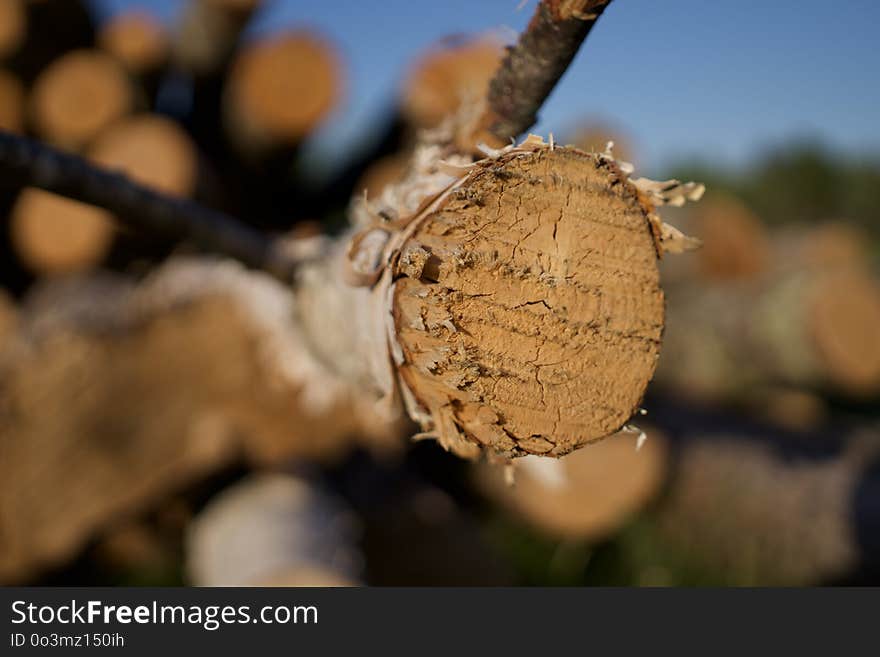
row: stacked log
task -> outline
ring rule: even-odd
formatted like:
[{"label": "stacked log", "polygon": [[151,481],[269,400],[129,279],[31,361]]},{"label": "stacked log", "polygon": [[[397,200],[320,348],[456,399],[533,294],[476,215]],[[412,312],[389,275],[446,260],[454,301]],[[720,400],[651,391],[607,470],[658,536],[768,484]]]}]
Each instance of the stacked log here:
[{"label": "stacked log", "polygon": [[340,499],[308,479],[278,473],[254,475],[226,489],[196,517],[187,534],[187,570],[191,584],[202,586],[351,586],[360,579],[362,560],[356,546],[358,527],[356,518]]},{"label": "stacked log", "polygon": [[[114,239],[115,223],[111,215],[103,210],[40,190],[28,188],[21,193],[11,212],[11,237],[19,256],[33,271],[43,274],[55,274],[86,270],[100,263],[106,255]],[[193,195],[198,177],[198,158],[194,144],[185,132],[171,120],[154,115],[145,114],[124,119],[109,127],[94,140],[87,153],[88,158],[99,165],[124,172],[135,180],[153,189],[183,197]]]},{"label": "stacked log", "polygon": [[319,125],[339,101],[341,93],[341,76],[336,54],[327,42],[306,31],[291,31],[244,45],[236,56],[227,81],[224,100],[224,116],[228,133],[244,153],[258,155],[272,149],[295,145]]},{"label": "stacked log", "polygon": [[171,38],[165,26],[149,13],[136,9],[131,9],[112,16],[100,27],[98,35],[98,45],[117,60],[133,78],[150,107],[154,106],[165,69],[170,61]]},{"label": "stacked log", "polygon": [[863,555],[873,559],[859,544],[859,518],[854,507],[857,491],[877,455],[880,443],[876,429],[852,437],[843,453],[825,458],[785,456],[771,445],[741,436],[693,437],[683,449],[667,496],[657,513],[657,524],[661,538],[693,567],[718,574],[725,585],[773,585],[802,586],[838,581],[860,566]]},{"label": "stacked log", "polygon": [[456,113],[463,104],[475,105],[486,96],[489,82],[504,54],[503,46],[499,40],[493,37],[484,36],[475,38],[460,38],[446,39],[423,54],[412,67],[404,83],[401,101],[401,110],[408,121],[417,128],[435,127],[444,119]]},{"label": "stacked log", "polygon": [[668,455],[667,439],[658,430],[648,428],[640,445],[640,431],[622,433],[556,460],[531,456],[517,461],[513,483],[507,482],[502,468],[486,463],[478,471],[478,485],[494,500],[514,515],[540,531],[554,538],[594,542],[612,535],[656,497],[666,479]]},{"label": "stacked log", "polygon": [[25,92],[24,87],[18,78],[8,71],[0,69],[0,130],[22,133],[25,125]]},{"label": "stacked log", "polygon": [[288,290],[232,265],[173,262],[139,287],[115,278],[98,277],[51,283],[29,299],[1,360],[0,461],[0,581],[20,581],[34,573],[65,562],[112,519],[144,511],[169,494],[246,458],[252,464],[275,464],[294,457],[331,460],[351,449],[353,439],[381,450],[395,448],[402,427],[384,422],[355,388],[326,371],[316,362],[293,324],[293,301]]},{"label": "stacked log", "polygon": [[815,271],[799,270],[784,275],[763,277],[756,281],[724,286],[682,285],[670,291],[665,349],[657,375],[658,381],[702,398],[731,399],[760,383],[782,383],[801,387],[835,390],[859,397],[870,396],[880,390],[880,344],[875,338],[875,328],[880,320],[880,286],[868,273],[856,271]]},{"label": "stacked log", "polygon": [[0,62],[19,49],[25,39],[27,30],[27,18],[23,0],[7,0],[0,4]]},{"label": "stacked log", "polygon": [[134,110],[136,105],[135,93],[124,69],[115,59],[98,50],[77,50],[62,56],[43,71],[35,82],[30,101],[30,111],[34,130],[39,137],[52,144],[71,150],[83,150],[104,128]]}]

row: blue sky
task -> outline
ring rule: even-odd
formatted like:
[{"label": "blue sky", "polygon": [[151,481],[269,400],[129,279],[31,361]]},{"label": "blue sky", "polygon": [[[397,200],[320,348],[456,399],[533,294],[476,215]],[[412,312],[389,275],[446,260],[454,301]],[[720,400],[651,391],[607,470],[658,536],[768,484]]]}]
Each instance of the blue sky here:
[{"label": "blue sky", "polygon": [[[880,153],[880,49],[876,30],[880,23],[880,2],[853,0],[837,3],[795,0],[617,0],[609,7],[543,111],[537,131],[562,133],[582,118],[596,117],[620,126],[634,141],[640,169],[661,176],[663,167],[683,158],[699,157],[730,165],[742,164],[763,149],[797,138],[819,139],[839,150],[861,154]],[[474,33],[503,26],[518,31],[526,24],[538,0],[532,0],[520,9],[521,0],[384,0],[377,2],[346,0],[270,0],[251,26],[252,35],[291,24],[312,25],[339,45],[349,74],[346,101],[315,138],[310,148],[331,159],[340,156],[348,145],[369,134],[371,123],[388,107],[412,57],[433,41],[452,33]],[[105,12],[132,4],[147,5],[170,20],[183,0],[93,0]]]}]

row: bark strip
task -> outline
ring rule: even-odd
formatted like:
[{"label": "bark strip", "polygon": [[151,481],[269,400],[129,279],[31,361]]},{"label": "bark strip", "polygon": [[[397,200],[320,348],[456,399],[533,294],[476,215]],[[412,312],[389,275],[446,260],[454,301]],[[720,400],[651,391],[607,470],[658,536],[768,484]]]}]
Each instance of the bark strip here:
[{"label": "bark strip", "polygon": [[63,153],[45,145],[0,131],[0,171],[5,179],[24,186],[33,186],[109,210],[127,224],[141,230],[179,240],[189,240],[206,249],[235,258],[248,266],[264,270],[285,282],[290,282],[294,268],[294,262],[273,239],[229,216],[190,201],[161,194],[134,182],[124,175],[95,167],[79,157]]},{"label": "bark strip", "polygon": [[537,121],[537,112],[565,72],[592,28],[612,0],[542,0],[532,19],[516,45],[511,47],[489,87],[488,106],[482,125],[502,144],[523,133]]}]

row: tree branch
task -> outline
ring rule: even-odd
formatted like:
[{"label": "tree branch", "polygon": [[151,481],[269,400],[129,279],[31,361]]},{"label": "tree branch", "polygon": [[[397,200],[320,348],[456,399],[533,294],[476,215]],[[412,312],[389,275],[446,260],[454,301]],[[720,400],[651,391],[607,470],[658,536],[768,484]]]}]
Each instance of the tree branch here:
[{"label": "tree branch", "polygon": [[538,111],[568,67],[593,26],[612,0],[541,0],[532,19],[516,45],[510,48],[498,71],[490,84],[487,109],[479,126],[502,145],[524,132],[536,122]]},{"label": "tree branch", "polygon": [[134,182],[122,174],[100,168],[82,158],[59,151],[44,144],[0,131],[0,175],[7,184],[36,187],[108,210],[114,214],[120,222],[151,234],[164,236],[171,240],[191,241],[208,250],[234,258],[251,267],[263,270],[287,283],[291,280],[295,263],[272,238],[230,216],[190,201],[161,194]]}]

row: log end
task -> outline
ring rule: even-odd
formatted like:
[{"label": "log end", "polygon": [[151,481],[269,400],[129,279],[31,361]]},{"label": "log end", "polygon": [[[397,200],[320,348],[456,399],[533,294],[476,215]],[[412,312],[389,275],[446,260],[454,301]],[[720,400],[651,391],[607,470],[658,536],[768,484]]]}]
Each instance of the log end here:
[{"label": "log end", "polygon": [[808,319],[814,341],[831,382],[852,393],[865,395],[876,393],[880,386],[880,340],[876,337],[880,323],[880,286],[868,273],[852,270],[830,275],[816,285],[811,298]]},{"label": "log end", "polygon": [[516,516],[550,536],[578,540],[599,540],[615,532],[656,496],[665,481],[668,467],[668,443],[663,435],[652,429],[645,432],[646,438],[638,449],[639,438],[631,433],[620,434],[557,460],[528,457],[516,463],[515,483],[512,487],[505,482],[501,468],[488,464],[481,465],[477,482],[490,498]]},{"label": "log end", "polygon": [[341,66],[334,48],[320,37],[305,31],[294,31],[253,43],[242,50],[233,65],[225,95],[227,129],[244,145],[263,147],[278,144],[295,144],[325,119],[338,102],[342,93],[342,77]]},{"label": "log end", "polygon": [[42,138],[58,146],[75,150],[83,147],[107,126],[130,111],[134,105],[134,93],[124,69],[111,56],[99,51],[80,50],[69,53],[54,62],[36,80],[33,91],[31,111],[35,129]]},{"label": "log end", "polygon": [[58,274],[89,269],[98,263],[108,251],[113,238],[114,226],[111,216],[105,211],[38,189],[26,188],[20,194],[11,212],[11,239],[18,255],[29,268],[41,274]]},{"label": "log end", "polygon": [[121,171],[140,183],[161,192],[183,197],[190,196],[195,190],[198,172],[198,159],[196,146],[187,133],[174,121],[158,115],[144,114],[123,119],[112,126],[100,135],[89,149],[88,155],[90,160],[111,169]]},{"label": "log end", "polygon": [[647,208],[638,192],[610,159],[569,148],[543,148],[531,151],[514,151],[478,165],[440,208],[426,216],[402,247],[393,299],[393,316],[403,361],[400,367],[401,377],[430,422],[422,422],[446,446],[467,456],[482,448],[508,458],[532,454],[559,456],[616,432],[635,414],[656,366],[664,320],[663,295],[659,283],[656,248]]},{"label": "log end", "polygon": [[168,56],[170,47],[168,33],[158,20],[149,13],[138,10],[128,10],[112,18],[99,30],[98,41],[102,48],[116,58],[128,70],[136,74],[144,73],[159,68]]}]

